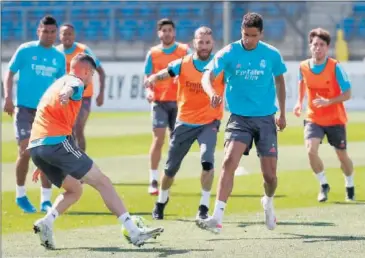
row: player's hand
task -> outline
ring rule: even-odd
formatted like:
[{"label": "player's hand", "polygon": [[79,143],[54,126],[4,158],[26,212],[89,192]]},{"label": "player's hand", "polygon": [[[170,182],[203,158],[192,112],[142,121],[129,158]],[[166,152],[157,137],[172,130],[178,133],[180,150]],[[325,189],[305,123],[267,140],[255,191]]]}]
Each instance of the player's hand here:
[{"label": "player's hand", "polygon": [[69,101],[71,96],[73,93],[73,89],[70,87],[63,87],[60,92],[59,94],[59,98],[61,105],[65,105],[68,104]]},{"label": "player's hand", "polygon": [[222,102],[222,97],[216,94],[213,94],[210,99],[211,99],[211,105],[213,108],[217,108]]},{"label": "player's hand", "polygon": [[151,89],[153,88],[155,83],[152,76],[150,77],[144,81],[144,86],[145,88],[149,88]]},{"label": "player's hand", "polygon": [[330,105],[332,104],[330,100],[330,99],[325,98],[321,96],[318,94],[317,94],[315,99],[312,101],[313,105],[317,108],[325,107]]},{"label": "player's hand", "polygon": [[146,93],[146,98],[149,103],[153,102],[154,100],[154,92],[149,88],[147,88]]},{"label": "player's hand", "polygon": [[99,94],[96,99],[96,103],[98,107],[102,106],[104,103],[104,95],[103,93],[99,93]]},{"label": "player's hand", "polygon": [[293,111],[293,112],[296,117],[300,117],[301,116],[302,108],[302,104],[298,103],[297,103],[294,108]]},{"label": "player's hand", "polygon": [[14,112],[14,107],[15,109],[13,102],[14,101],[10,98],[6,98],[5,100],[4,107],[4,112],[5,112],[10,116],[12,116]]},{"label": "player's hand", "polygon": [[280,116],[276,118],[276,124],[279,129],[279,131],[283,131],[286,127],[286,119],[285,114],[281,114]]},{"label": "player's hand", "polygon": [[174,77],[173,78],[173,82],[174,84],[178,84],[179,80],[179,76],[178,75]]},{"label": "player's hand", "polygon": [[41,171],[37,168],[37,169],[34,170],[32,177],[32,181],[35,183],[37,183],[39,179]]}]

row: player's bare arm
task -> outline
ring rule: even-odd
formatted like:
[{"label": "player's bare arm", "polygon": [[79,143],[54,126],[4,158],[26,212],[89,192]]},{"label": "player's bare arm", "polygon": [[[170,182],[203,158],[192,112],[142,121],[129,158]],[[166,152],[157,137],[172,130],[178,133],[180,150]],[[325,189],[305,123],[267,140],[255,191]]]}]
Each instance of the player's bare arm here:
[{"label": "player's bare arm", "polygon": [[99,86],[100,84],[99,94],[96,99],[96,102],[97,106],[102,106],[104,102],[104,98],[105,84],[105,77],[106,77],[104,69],[101,66],[96,69],[96,70],[99,76]]},{"label": "player's bare arm", "polygon": [[218,107],[221,103],[222,101],[222,97],[216,94],[216,93],[213,86],[213,82],[215,78],[213,72],[209,70],[208,70],[203,73],[201,84],[202,82],[202,87],[203,89],[210,98],[212,107],[214,108]]},{"label": "player's bare arm", "polygon": [[169,78],[172,76],[169,73],[167,68],[165,68],[157,73],[152,75],[149,77],[145,79],[144,86],[147,88],[152,88],[155,82],[163,80],[167,78]]},{"label": "player's bare arm", "polygon": [[283,75],[280,75],[275,77],[275,82],[277,90],[277,97],[279,104],[280,115],[276,122],[278,127],[280,131],[284,130],[286,126],[286,116],[285,112],[286,112],[285,108],[286,98],[286,93],[285,80]]},{"label": "player's bare arm", "polygon": [[14,111],[13,96],[13,79],[15,74],[9,70],[6,75],[5,78],[5,87],[4,97],[5,101],[4,106],[4,112],[8,113],[11,117]]},{"label": "player's bare arm", "polygon": [[335,104],[347,101],[348,100],[351,98],[351,89],[348,89],[348,90],[344,92],[340,95],[338,97],[332,98],[331,99],[325,98],[317,94],[317,98],[313,100],[313,103],[317,108],[324,107]]},{"label": "player's bare arm", "polygon": [[305,95],[305,85],[303,80],[302,79],[299,83],[298,88],[298,97],[297,102],[295,106],[293,111],[296,116],[299,117],[301,114],[302,110],[303,102]]},{"label": "player's bare arm", "polygon": [[59,98],[60,102],[62,105],[66,105],[68,103],[76,88],[73,87],[69,85],[65,85],[61,90],[59,94]]}]

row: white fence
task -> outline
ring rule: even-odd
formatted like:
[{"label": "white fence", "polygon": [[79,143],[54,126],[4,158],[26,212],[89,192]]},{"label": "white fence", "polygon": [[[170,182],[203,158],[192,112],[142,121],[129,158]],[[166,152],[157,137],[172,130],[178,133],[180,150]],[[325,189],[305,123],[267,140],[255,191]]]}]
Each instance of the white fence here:
[{"label": "white fence", "polygon": [[[142,84],[143,80],[144,62],[103,62],[103,66],[106,72],[107,78],[106,77],[105,104],[101,107],[97,107],[94,100],[91,108],[95,111],[146,111],[150,109],[149,105],[145,99],[145,92]],[[350,62],[346,63],[342,63],[342,65],[350,77],[352,84],[352,99],[346,103],[348,110],[365,110],[365,62]],[[297,82],[299,62],[287,62],[288,71],[285,75],[287,88],[287,109],[291,110],[295,104],[297,96]],[[98,79],[96,74],[95,79],[95,93],[98,93]],[[7,63],[2,63],[2,76],[6,71],[7,67]]]}]

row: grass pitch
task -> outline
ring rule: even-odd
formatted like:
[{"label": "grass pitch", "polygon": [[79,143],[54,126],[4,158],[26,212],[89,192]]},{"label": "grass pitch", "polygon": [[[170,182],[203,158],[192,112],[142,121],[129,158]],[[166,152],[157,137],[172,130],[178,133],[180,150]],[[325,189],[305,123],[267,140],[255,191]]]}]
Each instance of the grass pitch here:
[{"label": "grass pitch", "polygon": [[[115,217],[110,214],[95,190],[85,185],[83,198],[69,212],[61,216],[55,223],[56,246],[60,249],[50,252],[44,250],[39,244],[39,239],[31,233],[32,224],[41,214],[21,214],[14,202],[15,194],[13,190],[13,172],[16,148],[13,138],[11,120],[3,115],[2,165],[3,169],[2,216],[3,257],[43,257],[47,256],[70,257],[104,257],[108,256],[125,257],[362,257],[365,250],[365,230],[363,226],[363,213],[365,198],[365,187],[362,183],[365,179],[365,160],[361,154],[365,146],[365,124],[360,113],[351,113],[348,129],[350,153],[354,160],[356,173],[355,177],[357,202],[349,204],[345,203],[344,181],[333,151],[326,144],[321,148],[331,189],[329,202],[322,204],[317,203],[316,198],[319,187],[318,182],[309,169],[303,146],[303,130],[301,121],[289,115],[287,130],[279,134],[280,149],[279,172],[279,185],[275,201],[279,227],[274,231],[268,231],[263,224],[263,215],[260,199],[263,192],[259,165],[254,152],[240,163],[253,173],[236,178],[234,190],[228,203],[222,235],[216,236],[198,229],[193,222],[200,199],[199,166],[198,154],[190,153],[183,165],[171,190],[171,201],[166,208],[166,221],[151,222],[155,225],[162,225],[166,228],[163,235],[140,249],[130,246],[121,238],[120,227]],[[87,130],[88,140],[88,152],[111,178],[118,192],[123,198],[130,212],[151,220],[150,214],[156,199],[147,195],[148,159],[146,155],[151,139],[149,113],[94,113],[91,117]],[[28,195],[38,209],[39,191],[34,184],[28,184]],[[223,131],[219,136],[216,167],[220,167],[223,136]],[[212,191],[211,208],[214,204],[217,176]],[[223,121],[221,131],[225,130]],[[197,151],[197,145],[191,151]],[[58,190],[54,190],[54,198]],[[164,150],[166,154],[167,143]]]}]

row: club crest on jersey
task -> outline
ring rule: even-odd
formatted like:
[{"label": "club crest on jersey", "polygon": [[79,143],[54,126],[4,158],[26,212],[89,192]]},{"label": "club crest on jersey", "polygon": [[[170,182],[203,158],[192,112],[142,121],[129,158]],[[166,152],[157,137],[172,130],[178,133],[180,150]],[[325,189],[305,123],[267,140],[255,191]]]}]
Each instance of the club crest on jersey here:
[{"label": "club crest on jersey", "polygon": [[265,69],[266,67],[266,62],[263,58],[260,63],[260,68]]}]

